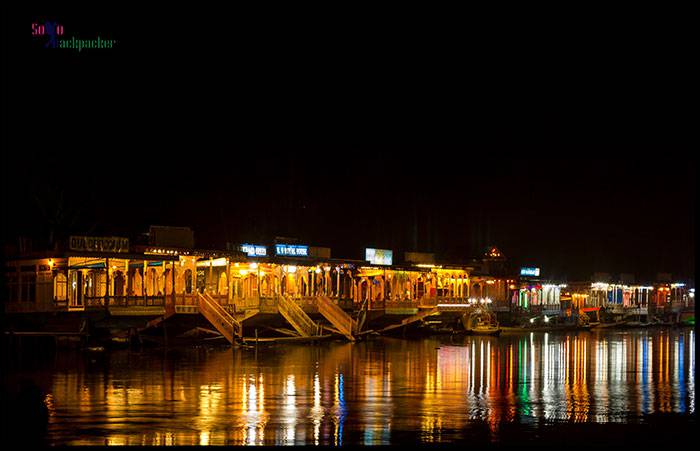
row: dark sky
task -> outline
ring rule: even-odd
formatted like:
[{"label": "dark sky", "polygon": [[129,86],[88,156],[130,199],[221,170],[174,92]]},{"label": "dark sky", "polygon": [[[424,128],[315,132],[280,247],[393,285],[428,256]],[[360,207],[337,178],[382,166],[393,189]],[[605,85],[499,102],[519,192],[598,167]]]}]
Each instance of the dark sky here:
[{"label": "dark sky", "polygon": [[[191,226],[201,247],[220,247],[229,242],[270,240],[276,236],[295,236],[307,243],[330,246],[335,257],[360,258],[364,247],[432,251],[453,260],[482,253],[487,244],[497,244],[514,265],[534,264],[553,277],[588,278],[592,272],[633,272],[641,279],[666,271],[683,278],[694,274],[695,157],[683,136],[691,126],[677,60],[653,45],[644,47],[645,64],[638,61],[627,46],[624,54],[596,44],[554,48],[555,38],[528,44],[517,40],[446,43],[442,37],[406,37],[379,25],[372,30],[334,24],[295,23],[280,27],[260,16],[253,21],[217,22],[217,11],[178,13],[34,10],[4,15],[6,79],[3,88],[3,167],[4,239],[10,243],[21,233],[45,242],[51,221],[59,233],[138,234],[152,224]],[[30,34],[30,24],[50,19],[63,23],[68,35],[118,39],[114,49],[85,51],[49,49]]]}]

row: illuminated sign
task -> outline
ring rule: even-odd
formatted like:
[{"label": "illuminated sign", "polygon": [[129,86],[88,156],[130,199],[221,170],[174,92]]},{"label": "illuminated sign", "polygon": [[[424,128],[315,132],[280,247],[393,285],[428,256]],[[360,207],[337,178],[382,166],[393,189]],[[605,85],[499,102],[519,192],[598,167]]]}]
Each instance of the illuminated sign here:
[{"label": "illuminated sign", "polygon": [[373,264],[382,265],[392,265],[392,260],[393,254],[391,250],[379,249],[370,248],[366,248],[366,260]]},{"label": "illuminated sign", "polygon": [[304,257],[308,256],[308,246],[300,245],[276,244],[276,254],[283,256],[304,256]]},{"label": "illuminated sign", "polygon": [[523,276],[540,276],[540,268],[522,267],[520,271],[520,275]]},{"label": "illuminated sign", "polygon": [[240,248],[242,252],[246,253],[248,256],[255,257],[267,256],[267,251],[265,246],[254,245],[250,244],[242,244]]},{"label": "illuminated sign", "polygon": [[110,252],[123,253],[129,251],[129,239],[121,237],[99,237],[77,236],[70,236],[69,243],[70,250],[80,251],[101,252]]}]

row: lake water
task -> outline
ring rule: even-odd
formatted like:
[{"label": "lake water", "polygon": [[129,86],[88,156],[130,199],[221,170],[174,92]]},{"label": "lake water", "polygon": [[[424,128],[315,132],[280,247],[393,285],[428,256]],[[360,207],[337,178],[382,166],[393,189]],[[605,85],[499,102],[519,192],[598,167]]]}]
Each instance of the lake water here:
[{"label": "lake water", "polygon": [[643,425],[647,418],[669,417],[677,427],[695,421],[695,330],[686,328],[548,334],[540,333],[503,335],[499,337],[439,337],[416,340],[384,338],[356,343],[333,342],[313,345],[280,345],[250,350],[215,347],[107,351],[98,355],[62,349],[37,362],[26,356],[11,372],[11,378],[30,377],[45,391],[50,414],[47,438],[49,444],[179,445],[208,444],[320,445],[481,442],[504,443],[519,433],[537,440],[544,425],[603,424]]}]

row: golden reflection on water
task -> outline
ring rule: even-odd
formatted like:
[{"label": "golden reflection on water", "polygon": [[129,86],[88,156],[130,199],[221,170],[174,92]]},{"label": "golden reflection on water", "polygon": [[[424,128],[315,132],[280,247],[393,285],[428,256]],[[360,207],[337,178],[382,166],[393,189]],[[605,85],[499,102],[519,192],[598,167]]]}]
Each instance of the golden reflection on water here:
[{"label": "golden reflection on water", "polygon": [[391,443],[392,434],[410,432],[423,442],[448,442],[479,421],[486,425],[489,435],[498,436],[500,424],[540,419],[585,422],[625,422],[648,413],[694,413],[694,330],[650,330],[570,334],[534,334],[412,340],[387,339],[355,343],[333,343],[311,346],[279,346],[257,351],[200,348],[173,351],[112,352],[92,361],[81,355],[61,355],[52,374],[47,402],[50,412],[50,442],[58,444],[221,445],[225,444],[268,445],[289,444],[330,445]]}]

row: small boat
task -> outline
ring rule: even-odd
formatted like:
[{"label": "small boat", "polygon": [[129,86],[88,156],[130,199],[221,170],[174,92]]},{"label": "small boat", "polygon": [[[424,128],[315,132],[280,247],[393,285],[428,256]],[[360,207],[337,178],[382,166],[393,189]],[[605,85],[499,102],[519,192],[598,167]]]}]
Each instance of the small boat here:
[{"label": "small boat", "polygon": [[489,335],[496,336],[500,334],[501,330],[498,325],[484,324],[478,324],[471,329],[471,334],[476,335]]},{"label": "small boat", "polygon": [[461,318],[462,324],[466,332],[475,335],[499,335],[501,331],[497,320],[495,314],[482,309],[478,309],[471,312],[465,313]]}]

